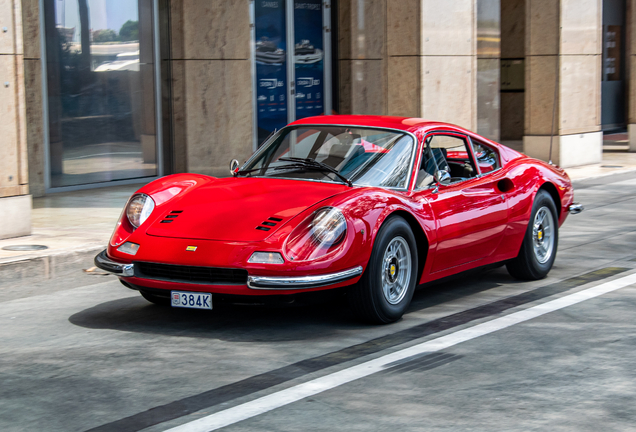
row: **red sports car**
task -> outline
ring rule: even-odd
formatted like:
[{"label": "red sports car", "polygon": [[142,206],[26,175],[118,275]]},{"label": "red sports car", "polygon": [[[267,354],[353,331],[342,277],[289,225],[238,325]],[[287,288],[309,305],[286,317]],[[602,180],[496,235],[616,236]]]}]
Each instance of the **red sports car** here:
[{"label": "red sports car", "polygon": [[120,276],[122,283],[153,303],[184,307],[211,309],[214,301],[242,302],[270,298],[291,298],[305,292],[343,288],[354,312],[367,321],[385,324],[399,319],[407,309],[417,285],[480,266],[504,262],[512,276],[522,279],[545,278],[555,261],[559,228],[569,213],[578,213],[583,207],[574,203],[571,181],[562,169],[529,157],[455,125],[418,119],[378,116],[320,116],[296,121],[274,134],[241,168],[233,161],[230,178],[218,178],[194,174],[175,174],[148,183],[130,198],[107,248],[95,258],[96,266]]}]

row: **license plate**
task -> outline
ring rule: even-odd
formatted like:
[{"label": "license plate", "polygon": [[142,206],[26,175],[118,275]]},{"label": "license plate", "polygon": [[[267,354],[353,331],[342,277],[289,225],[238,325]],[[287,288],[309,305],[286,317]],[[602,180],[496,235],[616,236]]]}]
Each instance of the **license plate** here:
[{"label": "license plate", "polygon": [[209,293],[181,292],[177,291],[171,291],[171,303],[172,307],[192,308],[199,309],[205,309],[212,310],[212,295]]}]

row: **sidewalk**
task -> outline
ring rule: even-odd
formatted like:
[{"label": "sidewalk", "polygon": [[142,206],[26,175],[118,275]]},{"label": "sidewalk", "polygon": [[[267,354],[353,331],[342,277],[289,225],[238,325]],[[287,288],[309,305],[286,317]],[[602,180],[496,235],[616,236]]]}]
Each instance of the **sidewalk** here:
[{"label": "sidewalk", "polygon": [[[33,200],[32,221],[32,235],[23,237],[0,240],[0,285],[9,284],[13,281],[28,279],[45,280],[71,272],[89,269],[93,266],[92,261],[94,256],[105,248],[123,208],[131,194],[139,188],[141,184],[131,185],[53,194]],[[35,245],[47,246],[46,250],[28,251],[11,251],[2,249],[9,246],[24,246]]]},{"label": "sidewalk", "polygon": [[[69,272],[91,269],[93,257],[105,248],[123,208],[131,194],[140,187],[140,184],[53,194],[33,200],[32,222],[33,234],[29,236],[0,240],[0,284],[35,277],[43,281]],[[602,164],[570,168],[566,170],[573,181],[578,181],[636,171],[636,153],[619,152],[604,152]],[[28,251],[9,251],[2,248],[18,245],[38,245],[47,246],[46,250]]]}]

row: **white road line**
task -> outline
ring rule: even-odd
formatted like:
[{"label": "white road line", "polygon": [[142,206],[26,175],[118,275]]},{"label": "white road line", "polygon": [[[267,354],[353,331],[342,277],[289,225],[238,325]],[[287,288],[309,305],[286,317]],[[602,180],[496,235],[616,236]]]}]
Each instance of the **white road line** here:
[{"label": "white road line", "polygon": [[636,273],[624,277],[514,313],[443,336],[319,378],[271,394],[170,429],[165,432],[207,432],[219,429],[267,412],[378,372],[388,368],[390,364],[420,354],[436,352],[458,344],[511,326],[628,286],[636,283]]}]

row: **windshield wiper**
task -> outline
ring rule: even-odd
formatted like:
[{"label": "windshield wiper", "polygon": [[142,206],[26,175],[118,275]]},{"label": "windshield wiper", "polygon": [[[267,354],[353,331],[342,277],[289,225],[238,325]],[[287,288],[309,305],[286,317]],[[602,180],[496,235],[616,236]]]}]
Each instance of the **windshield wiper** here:
[{"label": "windshield wiper", "polygon": [[343,175],[334,168],[326,164],[308,158],[286,157],[282,157],[277,160],[283,161],[294,162],[296,165],[284,165],[274,168],[276,169],[280,169],[296,167],[316,169],[318,170],[327,171],[336,175],[340,179],[344,182],[350,187],[354,186],[350,179]]},{"label": "windshield wiper", "polygon": [[257,168],[253,169],[245,170],[240,170],[236,172],[236,175],[240,175],[249,174],[258,171],[259,171],[263,168]]}]

